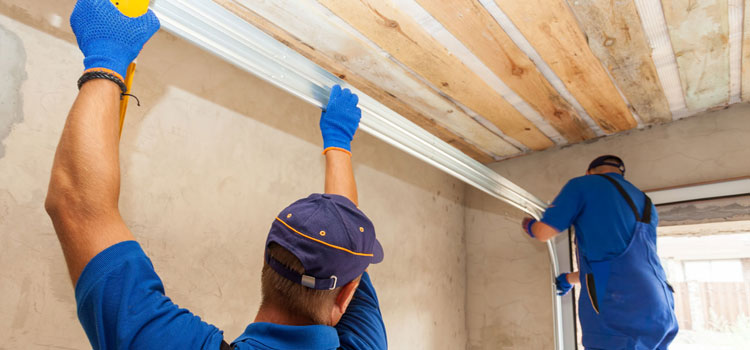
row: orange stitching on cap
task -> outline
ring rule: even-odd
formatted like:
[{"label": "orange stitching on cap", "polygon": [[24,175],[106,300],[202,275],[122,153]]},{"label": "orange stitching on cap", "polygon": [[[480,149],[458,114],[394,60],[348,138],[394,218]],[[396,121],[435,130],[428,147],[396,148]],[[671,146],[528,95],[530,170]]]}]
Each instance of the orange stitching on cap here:
[{"label": "orange stitching on cap", "polygon": [[363,227],[359,227],[359,231],[362,232],[364,232],[364,228]]},{"label": "orange stitching on cap", "polygon": [[325,236],[326,234],[326,232],[322,230],[318,233],[322,236]]},{"label": "orange stitching on cap", "polygon": [[290,213],[288,214],[287,214],[286,218],[288,219],[292,217],[292,214]]},{"label": "orange stitching on cap", "polygon": [[373,254],[361,253],[354,252],[345,248],[330,244],[315,238],[311,237],[300,232],[295,229],[279,218],[277,216],[276,219],[283,224],[288,228],[294,232],[304,237],[314,241],[333,248],[347,252],[354,255],[363,256],[370,256],[370,257],[374,256]]}]

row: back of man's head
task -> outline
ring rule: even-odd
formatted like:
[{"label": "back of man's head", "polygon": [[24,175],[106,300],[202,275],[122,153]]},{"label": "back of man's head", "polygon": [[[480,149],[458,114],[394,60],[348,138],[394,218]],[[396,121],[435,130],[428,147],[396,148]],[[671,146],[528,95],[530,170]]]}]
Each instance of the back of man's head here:
[{"label": "back of man's head", "polygon": [[592,161],[589,165],[586,174],[601,174],[609,172],[618,172],[624,176],[625,170],[625,165],[622,159],[617,156],[613,155],[604,155],[598,157]]},{"label": "back of man's head", "polygon": [[[261,280],[262,306],[271,306],[282,312],[294,317],[309,320],[309,324],[323,324],[328,325],[332,324],[331,315],[331,310],[335,305],[336,299],[341,287],[329,290],[319,290],[306,287],[281,276],[266,263],[264,263]],[[291,270],[301,274],[306,273],[299,259],[286,249],[275,243],[271,243],[267,248],[267,254]]]},{"label": "back of man's head", "polygon": [[353,202],[344,196],[329,194],[314,194],[295,202],[283,210],[272,223],[266,243],[265,261],[262,273],[262,310],[272,309],[284,320],[298,324],[314,324],[335,325],[344,313],[359,283],[360,277],[370,264],[379,263],[383,258],[383,250],[376,238],[373,224]]}]

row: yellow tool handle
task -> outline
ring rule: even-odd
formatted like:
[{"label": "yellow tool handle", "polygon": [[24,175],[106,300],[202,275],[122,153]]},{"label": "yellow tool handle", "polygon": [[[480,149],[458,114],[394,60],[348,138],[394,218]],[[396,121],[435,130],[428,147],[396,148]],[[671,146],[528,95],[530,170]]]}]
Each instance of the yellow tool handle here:
[{"label": "yellow tool handle", "polygon": [[[149,0],[109,0],[123,15],[130,17],[138,17],[148,12]],[[129,95],[123,95],[122,98],[120,108],[120,127],[119,134],[121,135],[129,98]],[[135,64],[133,61],[128,67],[125,79],[125,83],[127,88],[125,94],[130,94],[130,90],[132,83],[135,68]]]},{"label": "yellow tool handle", "polygon": [[122,96],[120,108],[119,124],[120,128],[119,130],[119,134],[121,137],[123,126],[124,120],[127,108],[129,97],[127,94],[130,94],[134,73],[136,65],[133,61],[128,67],[125,79],[125,84],[127,88],[125,95]]},{"label": "yellow tool handle", "polygon": [[120,12],[126,16],[131,17],[138,17],[146,13],[148,9],[149,0],[110,0],[111,3],[117,7]]}]

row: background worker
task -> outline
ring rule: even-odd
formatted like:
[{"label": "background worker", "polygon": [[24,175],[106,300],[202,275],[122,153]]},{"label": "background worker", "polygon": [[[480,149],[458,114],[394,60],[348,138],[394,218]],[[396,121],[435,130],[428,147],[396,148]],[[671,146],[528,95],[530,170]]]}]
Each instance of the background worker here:
[{"label": "background worker", "polygon": [[357,192],[351,164],[350,143],[358,125],[361,113],[357,106],[357,96],[334,86],[326,111],[321,115],[320,126],[324,140],[326,164],[325,194],[315,194],[293,203],[274,220],[267,239],[261,285],[263,299],[255,319],[231,345],[224,342],[222,331],[185,309],[181,309],[165,296],[163,285],[153,266],[123,221],[118,208],[120,185],[118,125],[118,113],[125,69],[159,27],[159,21],[151,11],[138,18],[123,17],[108,0],[78,0],[70,21],[84,57],[85,72],[79,82],[80,91],[70,111],[56,152],[45,206],[53,222],[74,285],[79,319],[94,349],[352,349],[383,349],[387,347],[385,331],[376,294],[366,270],[369,264],[382,261],[383,252],[370,221],[357,207]]},{"label": "background worker", "polygon": [[614,350],[627,349],[666,349],[677,334],[678,327],[674,312],[673,289],[668,283],[656,251],[656,229],[658,218],[655,208],[647,196],[624,178],[625,164],[618,156],[604,155],[591,161],[585,176],[574,178],[566,184],[538,222],[531,218],[524,218],[522,225],[528,235],[540,241],[547,241],[572,225],[575,229],[580,271],[559,276],[556,281],[560,293],[566,293],[573,283],[582,283],[579,313],[582,331],[582,341],[585,348]]}]

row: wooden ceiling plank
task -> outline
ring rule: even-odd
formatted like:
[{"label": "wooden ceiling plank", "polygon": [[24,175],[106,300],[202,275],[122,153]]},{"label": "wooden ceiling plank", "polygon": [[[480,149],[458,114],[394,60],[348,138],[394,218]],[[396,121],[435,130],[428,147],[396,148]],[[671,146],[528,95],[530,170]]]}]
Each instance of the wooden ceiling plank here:
[{"label": "wooden ceiling plank", "polygon": [[510,88],[531,106],[570,143],[576,143],[595,137],[594,133],[565,99],[559,94],[528,57],[505,32],[486,9],[476,0],[455,0],[451,1],[435,0],[415,0],[433,16],[450,32],[465,45],[496,75]]},{"label": "wooden ceiling plank", "polygon": [[594,55],[588,45],[586,39],[573,14],[564,0],[495,0],[495,2],[533,46],[544,60],[562,81],[570,92],[594,121],[601,127],[604,132],[609,134],[634,128],[637,123],[601,63]]},{"label": "wooden ceiling plank", "polygon": [[663,0],[662,5],[676,59],[688,110],[702,110],[729,102],[729,47],[728,0]]},{"label": "wooden ceiling plank", "polygon": [[554,143],[498,93],[457,58],[452,55],[411,18],[394,8],[389,1],[377,0],[343,1],[337,0],[318,0],[326,7],[402,63],[431,83],[441,91],[491,122],[506,135],[513,138],[532,150],[541,150],[554,146]]},{"label": "wooden ceiling plank", "polygon": [[744,3],[743,35],[742,46],[742,64],[741,100],[744,102],[750,101],[750,0],[746,0]]},{"label": "wooden ceiling plank", "polygon": [[577,0],[569,3],[588,39],[589,46],[594,54],[609,71],[623,95],[645,124],[664,123],[672,121],[672,115],[652,58],[650,47],[634,2],[630,1],[588,0]]},{"label": "wooden ceiling plank", "polygon": [[[414,80],[400,67],[381,55],[370,54],[362,44],[326,21],[322,16],[307,8],[297,7],[291,3],[276,2],[272,4],[265,2],[247,2],[227,0],[215,0],[222,6],[314,62],[421,127],[480,162],[487,163],[495,161],[495,157],[506,157],[519,154],[520,150],[479,124],[453,104],[422,83]],[[310,30],[310,20],[317,21],[315,30]],[[385,82],[387,87],[377,86],[375,82]],[[283,29],[273,23],[287,23]],[[323,35],[325,30],[336,34]]]}]

